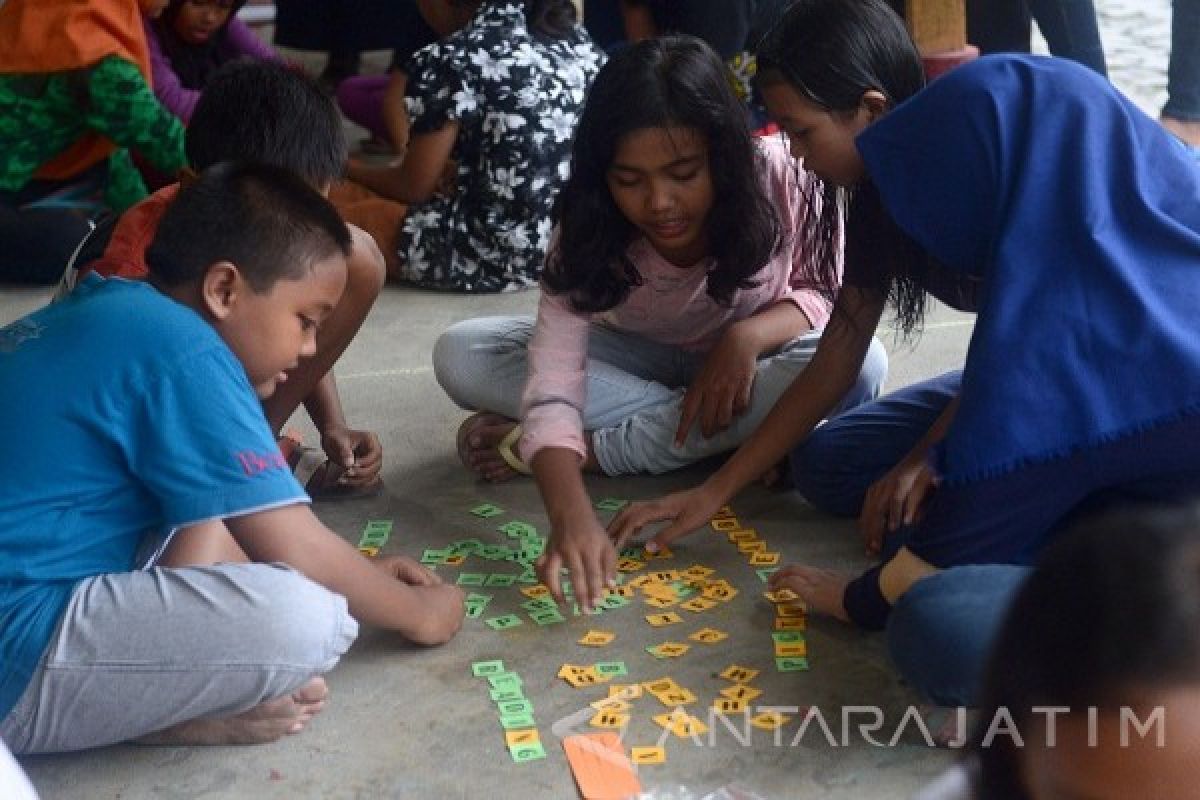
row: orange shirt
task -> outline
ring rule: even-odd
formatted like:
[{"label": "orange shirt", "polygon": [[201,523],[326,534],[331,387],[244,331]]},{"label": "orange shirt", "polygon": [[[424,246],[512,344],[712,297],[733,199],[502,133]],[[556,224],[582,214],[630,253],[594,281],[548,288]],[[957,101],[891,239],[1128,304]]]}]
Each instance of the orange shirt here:
[{"label": "orange shirt", "polygon": [[[61,72],[93,66],[107,56],[116,55],[137,65],[148,85],[151,80],[148,47],[143,30],[141,8],[137,0],[7,0],[0,8],[0,74],[36,74]],[[92,132],[39,169],[36,177],[54,180],[72,177],[109,156],[114,147],[111,141]]]},{"label": "orange shirt", "polygon": [[159,222],[180,189],[177,182],[159,190],[121,215],[102,257],[86,266],[81,273],[91,270],[104,277],[119,277],[131,279],[144,279],[149,271],[145,256],[147,250],[155,235]]}]

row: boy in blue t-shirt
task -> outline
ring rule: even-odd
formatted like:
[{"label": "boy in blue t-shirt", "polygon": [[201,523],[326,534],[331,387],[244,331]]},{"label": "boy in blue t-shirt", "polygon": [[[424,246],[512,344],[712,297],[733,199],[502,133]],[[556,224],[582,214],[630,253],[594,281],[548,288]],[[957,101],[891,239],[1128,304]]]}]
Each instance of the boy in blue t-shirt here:
[{"label": "boy in blue t-shirt", "polygon": [[[17,753],[66,751],[130,740],[187,743],[250,743],[298,732],[325,702],[322,678],[356,637],[356,620],[398,632],[417,643],[438,644],[453,636],[462,621],[462,594],[408,558],[390,558],[373,564],[318,521],[277,447],[260,403],[315,346],[315,333],[343,293],[351,236],[329,203],[297,176],[276,167],[225,164],[207,170],[169,206],[149,252],[151,283],[89,278],[68,298],[0,330],[0,440],[26,444],[22,457],[0,463],[0,737]],[[183,528],[153,567],[138,570],[138,547],[165,531]]]}]

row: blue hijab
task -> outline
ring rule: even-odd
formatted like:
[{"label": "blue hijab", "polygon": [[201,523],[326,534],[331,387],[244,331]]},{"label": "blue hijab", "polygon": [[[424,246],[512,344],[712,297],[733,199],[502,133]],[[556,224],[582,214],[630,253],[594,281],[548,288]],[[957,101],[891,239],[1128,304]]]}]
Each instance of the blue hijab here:
[{"label": "blue hijab", "polygon": [[958,413],[935,458],[946,485],[976,481],[1091,448],[1200,411],[1200,169],[1183,146],[1096,73],[1066,60],[1026,56],[990,56],[952,71],[869,127],[856,141],[870,175],[895,222],[947,268],[967,272],[983,280],[978,317],[967,356]]}]

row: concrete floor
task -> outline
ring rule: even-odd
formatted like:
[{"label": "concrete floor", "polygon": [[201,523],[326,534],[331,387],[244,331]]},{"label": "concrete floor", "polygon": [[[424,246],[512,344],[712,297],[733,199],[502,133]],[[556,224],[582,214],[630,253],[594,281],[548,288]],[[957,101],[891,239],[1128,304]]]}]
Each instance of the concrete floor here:
[{"label": "concrete floor", "polygon": [[[166,748],[119,746],[80,754],[22,759],[45,800],[248,798],[467,798],[570,798],[578,796],[555,731],[572,726],[558,722],[605,694],[603,688],[573,689],[555,676],[561,664],[624,659],[634,682],[670,675],[697,694],[703,708],[726,682],[713,675],[733,663],[759,668],[757,705],[816,706],[839,738],[843,706],[879,706],[886,717],[880,738],[889,739],[914,698],[889,666],[881,637],[814,618],[808,632],[810,672],[784,674],[774,671],[769,635],[771,616],[756,575],[721,536],[695,535],[663,568],[707,564],[742,590],[736,599],[664,634],[644,623],[641,602],[596,618],[575,618],[556,626],[497,632],[472,619],[454,641],[441,648],[417,650],[387,635],[367,630],[331,676],[332,702],[304,734],[271,745],[242,748]],[[466,509],[487,500],[508,510],[499,520],[521,519],[549,532],[534,485],[525,479],[494,487],[473,482],[453,453],[453,433],[464,414],[443,395],[432,376],[428,353],[438,333],[454,321],[479,315],[533,312],[536,295],[466,297],[387,288],[337,371],[348,421],[378,431],[385,447],[387,492],[376,499],[317,507],[322,520],[353,542],[367,519],[393,518],[396,528],[386,551],[413,554],[471,536],[504,544],[493,524],[470,516]],[[769,734],[756,730],[748,747],[722,728],[702,745],[671,737],[667,764],[641,768],[641,782],[657,798],[695,798],[732,783],[768,798],[905,798],[951,762],[952,754],[925,748],[912,727],[895,747],[874,747],[852,731],[848,745],[832,747],[814,726],[792,747],[798,723],[791,722],[777,745]],[[814,513],[796,495],[751,488],[732,503],[742,523],[753,527],[789,560],[851,569],[867,567],[853,524]],[[1162,99],[1167,1],[1098,0],[1114,80],[1152,114]],[[470,662],[498,657],[522,676],[548,758],[528,764],[512,764],[484,682],[470,675]],[[916,344],[897,343],[889,332],[880,333],[893,358],[888,387],[900,386],[962,364],[971,318],[936,308]],[[701,470],[656,478],[588,479],[593,495],[643,500],[697,482]],[[731,638],[715,646],[696,645],[680,660],[656,662],[642,647],[687,634],[703,625],[726,629]],[[655,744],[661,730],[649,719],[663,710],[652,697],[635,701],[626,745]],[[49,291],[5,288],[0,294],[0,326],[43,304]],[[613,630],[619,640],[602,650],[590,650],[574,643],[589,628]],[[486,589],[495,596],[486,616],[520,610],[517,589]]]},{"label": "concrete floor", "polygon": [[[23,759],[44,798],[446,798],[489,793],[498,798],[563,798],[575,796],[572,778],[552,726],[606,693],[602,687],[575,690],[554,676],[562,664],[624,659],[634,681],[669,675],[695,692],[704,708],[726,683],[712,674],[734,663],[761,669],[757,705],[818,706],[839,738],[842,706],[879,705],[887,716],[883,738],[890,738],[912,698],[888,666],[881,637],[813,619],[808,635],[811,671],[784,675],[775,671],[769,633],[772,617],[757,576],[724,537],[700,534],[688,539],[664,569],[707,564],[742,590],[730,604],[689,618],[666,635],[640,618],[654,610],[637,602],[627,608],[546,628],[526,625],[503,633],[469,619],[458,637],[442,648],[416,649],[380,632],[367,631],[329,678],[333,701],[306,733],[275,744],[248,748],[158,748],[119,746],[81,754]],[[394,519],[396,528],[386,551],[412,554],[470,536],[505,544],[494,523],[474,518],[466,509],[488,500],[508,510],[499,520],[521,519],[549,532],[535,487],[524,479],[496,487],[475,483],[457,463],[452,436],[462,416],[433,380],[428,355],[438,333],[455,320],[484,314],[532,312],[537,296],[463,297],[387,288],[337,371],[349,421],[378,431],[385,445],[387,493],[377,499],[316,507],[321,518],[346,538],[355,542],[366,519]],[[815,727],[793,748],[797,722],[791,723],[777,746],[768,732],[756,731],[748,748],[720,729],[713,743],[671,739],[666,765],[642,768],[644,788],[689,787],[697,796],[735,781],[765,797],[867,798],[907,796],[949,762],[947,753],[929,750],[913,735],[895,748],[876,748],[855,735],[847,747],[831,748]],[[753,489],[745,491],[733,504],[743,525],[754,527],[787,561],[800,560],[854,569],[866,566],[853,524],[816,514],[793,494]],[[470,662],[498,657],[523,677],[548,758],[525,765],[512,764],[483,681],[470,676]],[[938,309],[916,348],[895,345],[890,385],[900,386],[960,363],[970,319]],[[701,472],[693,471],[660,478],[588,479],[594,496],[643,499],[696,482]],[[642,648],[669,639],[678,639],[704,625],[726,629],[731,638],[715,646],[698,645],[676,662],[655,661]],[[650,717],[665,710],[647,696],[636,701],[626,743],[653,744],[661,732]],[[45,291],[7,289],[0,304],[0,321],[9,321],[42,302]],[[514,589],[484,589],[495,596],[486,616],[517,610],[524,598]],[[596,651],[574,643],[591,627],[615,631],[618,641]],[[484,561],[459,568],[439,567],[443,573],[493,570]]]}]

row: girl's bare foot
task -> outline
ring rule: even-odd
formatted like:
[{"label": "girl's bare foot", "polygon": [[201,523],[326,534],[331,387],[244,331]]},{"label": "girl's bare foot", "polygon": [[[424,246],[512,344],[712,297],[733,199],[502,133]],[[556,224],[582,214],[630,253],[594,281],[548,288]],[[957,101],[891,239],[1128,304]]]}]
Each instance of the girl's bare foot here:
[{"label": "girl's bare foot", "polygon": [[1182,120],[1167,116],[1162,116],[1159,121],[1165,129],[1193,147],[1200,147],[1200,121],[1194,121]]},{"label": "girl's bare foot", "polygon": [[769,585],[772,590],[787,588],[795,592],[807,605],[810,611],[834,617],[845,622],[851,622],[842,601],[845,590],[850,581],[850,576],[831,570],[794,564],[785,567],[770,576]]},{"label": "girl's bare foot", "polygon": [[273,742],[285,735],[300,733],[311,719],[323,709],[329,691],[323,677],[317,676],[292,693],[263,703],[239,715],[221,719],[199,719],[188,721],[137,739],[137,743],[159,745],[241,745]]},{"label": "girl's bare foot", "polygon": [[509,480],[518,474],[501,455],[499,449],[502,443],[517,425],[515,421],[498,414],[487,412],[479,412],[467,418],[460,426],[457,437],[457,447],[460,458],[465,466],[484,480],[495,483]]}]

